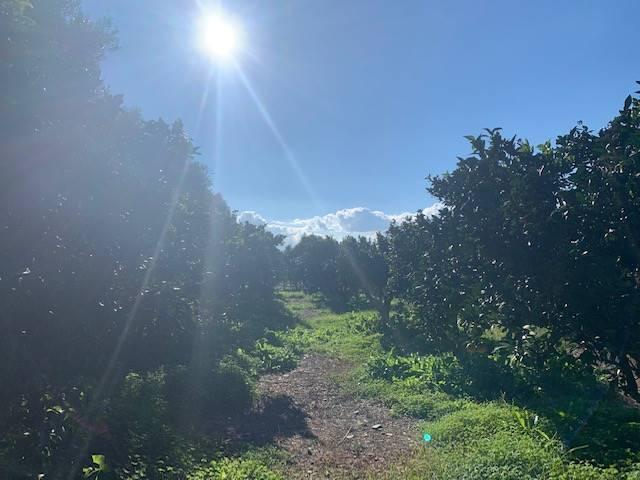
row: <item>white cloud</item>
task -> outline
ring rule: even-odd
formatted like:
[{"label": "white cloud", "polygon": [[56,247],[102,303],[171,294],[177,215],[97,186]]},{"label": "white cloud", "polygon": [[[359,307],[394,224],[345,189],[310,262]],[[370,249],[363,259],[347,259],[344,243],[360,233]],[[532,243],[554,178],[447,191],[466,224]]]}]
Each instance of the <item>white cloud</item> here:
[{"label": "white cloud", "polygon": [[[324,236],[331,236],[339,240],[349,235],[372,237],[378,232],[385,231],[393,220],[399,221],[415,214],[408,212],[398,214],[387,214],[381,211],[373,210],[363,207],[356,207],[341,210],[321,216],[316,216],[304,219],[294,219],[289,221],[275,220],[267,220],[254,211],[243,211],[238,216],[238,221],[245,221],[258,225],[267,225],[267,229],[276,234],[281,234],[285,236],[285,244],[294,245],[305,235],[314,234]],[[441,205],[437,203],[422,210],[426,215],[436,215]]]},{"label": "white cloud", "polygon": [[255,211],[243,211],[238,214],[237,219],[238,222],[245,222],[256,225],[263,225],[267,223],[265,219]]}]

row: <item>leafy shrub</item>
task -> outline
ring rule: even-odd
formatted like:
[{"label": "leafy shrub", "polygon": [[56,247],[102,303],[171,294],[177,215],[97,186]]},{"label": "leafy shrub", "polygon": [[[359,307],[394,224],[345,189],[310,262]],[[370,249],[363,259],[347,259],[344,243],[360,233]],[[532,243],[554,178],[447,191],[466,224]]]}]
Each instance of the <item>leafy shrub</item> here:
[{"label": "leafy shrub", "polygon": [[127,374],[120,388],[109,406],[109,427],[119,442],[117,446],[107,441],[94,442],[94,449],[105,454],[107,461],[116,464],[118,473],[127,478],[160,478],[167,456],[177,448],[180,440],[171,425],[173,407],[166,393],[169,379],[175,378],[175,371],[168,372],[162,368],[155,371],[142,374],[132,372]]},{"label": "leafy shrub", "polygon": [[450,353],[443,353],[436,355],[423,355],[411,354],[407,356],[396,355],[392,349],[389,353],[372,357],[367,363],[367,371],[374,378],[380,378],[392,381],[402,381],[420,386],[424,389],[441,391],[449,394],[458,396],[465,395],[483,399],[495,399],[505,392],[518,392],[517,380],[509,370],[503,368],[493,360],[480,356],[476,358],[468,359],[463,363],[454,355]]},{"label": "leafy shrub", "polygon": [[163,368],[143,374],[129,372],[108,408],[111,431],[118,440],[118,445],[105,441],[94,443],[94,449],[105,453],[107,460],[115,465],[118,478],[127,479],[182,479],[192,460],[193,453],[188,450],[200,441],[196,435],[203,426],[202,418],[210,419],[214,426],[215,420],[239,413],[250,406],[253,400],[252,374],[231,357],[225,357],[217,368],[197,373],[196,369],[184,367]]},{"label": "leafy shrub", "polygon": [[84,394],[76,386],[56,391],[48,387],[38,395],[24,395],[18,405],[14,405],[8,412],[2,412],[14,421],[0,424],[0,478],[11,478],[15,472],[32,472],[34,477],[41,472],[56,471],[60,468],[67,469],[73,455],[69,448],[74,437],[84,439],[83,431],[78,428],[77,416],[74,408],[79,405]]},{"label": "leafy shrub", "polygon": [[281,372],[291,370],[296,367],[298,360],[298,356],[290,347],[271,344],[265,338],[256,342],[253,353],[258,360],[258,364],[259,372]]},{"label": "leafy shrub", "polygon": [[239,413],[250,407],[255,396],[254,383],[254,379],[249,371],[245,370],[242,366],[231,357],[227,357],[213,372],[206,384],[207,390],[206,394],[207,410],[215,412],[221,412],[222,414],[235,412]]},{"label": "leafy shrub", "polygon": [[254,398],[255,372],[251,371],[250,365],[243,356],[229,355],[222,359],[216,368],[199,370],[185,367],[180,367],[170,370],[165,391],[171,406],[171,421],[175,428],[183,429],[190,427],[196,430],[200,428],[203,418],[212,420],[240,414],[251,406]]},{"label": "leafy shrub", "polygon": [[253,459],[235,459],[223,458],[225,459],[211,462],[205,466],[197,467],[192,473],[187,476],[187,480],[282,480],[282,477],[271,470],[264,465]]},{"label": "leafy shrub", "polygon": [[416,383],[452,394],[463,394],[464,385],[469,381],[464,374],[462,367],[456,357],[451,354],[446,354],[438,356],[421,356],[413,354],[406,356],[398,356],[391,350],[385,355],[381,355],[371,358],[367,364],[368,373],[373,377],[389,380],[398,380],[415,379]]},{"label": "leafy shrub", "polygon": [[584,462],[577,463],[557,464],[551,471],[549,475],[549,480],[618,480],[622,479],[631,480],[634,478],[628,475],[624,476],[619,470],[614,467],[603,468]]},{"label": "leafy shrub", "polygon": [[114,421],[123,423],[127,429],[142,431],[152,431],[167,420],[168,404],[164,394],[166,385],[167,375],[164,367],[155,371],[144,374],[133,372],[126,375],[119,392],[113,402],[113,413]]},{"label": "leafy shrub", "polygon": [[627,464],[633,462],[640,464],[640,412],[637,408],[633,408],[623,404],[619,399],[603,397],[594,405],[597,397],[586,404],[582,403],[582,409],[572,412],[575,419],[570,424],[571,428],[567,436],[572,445],[585,446],[575,451],[575,457],[582,460],[591,461],[607,465],[617,465],[623,467]]},{"label": "leafy shrub", "polygon": [[625,480],[640,480],[640,462],[629,465],[627,471],[627,479]]}]

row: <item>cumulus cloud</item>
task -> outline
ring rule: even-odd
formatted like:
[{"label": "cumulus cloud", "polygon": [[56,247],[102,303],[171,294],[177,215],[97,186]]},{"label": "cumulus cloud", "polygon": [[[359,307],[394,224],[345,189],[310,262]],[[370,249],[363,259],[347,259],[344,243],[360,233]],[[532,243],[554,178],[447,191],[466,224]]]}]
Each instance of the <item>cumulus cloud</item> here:
[{"label": "cumulus cloud", "polygon": [[[294,245],[305,235],[313,234],[323,236],[330,236],[339,240],[350,235],[372,237],[378,232],[385,231],[393,220],[400,221],[415,214],[408,212],[396,214],[387,214],[381,211],[373,210],[363,207],[355,207],[353,208],[345,209],[324,215],[301,219],[295,219],[287,221],[279,220],[267,220],[256,212],[252,211],[241,212],[238,216],[238,221],[244,221],[258,225],[266,225],[268,230],[276,234],[285,235],[285,245]],[[422,210],[426,215],[436,215],[441,205],[437,203]]]},{"label": "cumulus cloud", "polygon": [[256,225],[264,225],[268,222],[260,215],[254,211],[243,211],[238,214],[237,219],[238,222],[245,222]]}]

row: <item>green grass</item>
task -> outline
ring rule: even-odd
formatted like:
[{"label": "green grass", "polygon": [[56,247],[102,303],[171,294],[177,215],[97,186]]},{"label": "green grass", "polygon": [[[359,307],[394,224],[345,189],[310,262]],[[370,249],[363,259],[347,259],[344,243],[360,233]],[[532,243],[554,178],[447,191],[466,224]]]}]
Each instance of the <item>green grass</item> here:
[{"label": "green grass", "polygon": [[382,352],[378,334],[372,333],[368,325],[377,319],[375,312],[356,312],[341,314],[335,314],[324,311],[305,320],[298,326],[282,335],[283,342],[299,352],[312,352],[345,359],[351,361],[361,361],[363,357],[367,358],[371,355]]},{"label": "green grass", "polygon": [[304,294],[303,292],[293,291],[280,291],[279,294],[280,298],[285,302],[288,310],[293,314],[302,319],[311,316],[315,316],[325,311],[325,309],[321,304],[321,299],[317,296]]},{"label": "green grass", "polygon": [[479,404],[469,404],[460,410],[442,417],[435,421],[422,423],[423,430],[430,433],[434,439],[431,445],[423,447],[405,473],[407,479],[437,478],[442,480],[487,478],[505,480],[527,480],[540,479],[563,480],[607,480],[622,479],[635,480],[640,478],[640,465],[631,465],[621,468],[614,466],[602,467],[584,462],[572,461],[571,454],[553,432],[554,426],[549,422],[519,407],[501,402],[488,402]]}]

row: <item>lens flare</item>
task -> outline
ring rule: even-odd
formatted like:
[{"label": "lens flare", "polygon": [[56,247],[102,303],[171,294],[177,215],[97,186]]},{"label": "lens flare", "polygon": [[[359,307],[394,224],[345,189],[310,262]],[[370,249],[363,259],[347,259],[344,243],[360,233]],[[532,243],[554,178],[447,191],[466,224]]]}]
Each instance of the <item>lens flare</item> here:
[{"label": "lens flare", "polygon": [[241,45],[241,36],[240,31],[232,20],[220,13],[207,12],[203,14],[198,23],[198,45],[203,52],[213,60],[231,60],[238,52]]}]

